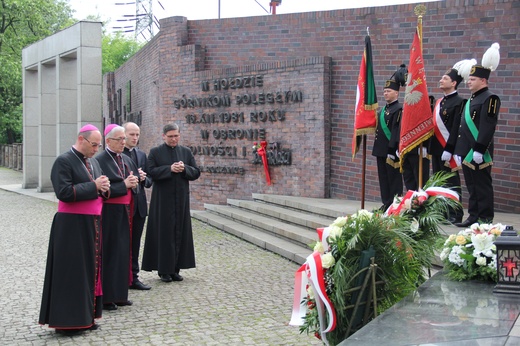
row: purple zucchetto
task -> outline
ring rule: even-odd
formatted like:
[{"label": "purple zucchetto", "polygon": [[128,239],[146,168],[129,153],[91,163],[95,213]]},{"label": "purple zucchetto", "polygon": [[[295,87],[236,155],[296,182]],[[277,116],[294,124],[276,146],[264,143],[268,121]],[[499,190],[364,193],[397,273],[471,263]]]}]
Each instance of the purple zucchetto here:
[{"label": "purple zucchetto", "polygon": [[82,132],[93,131],[99,131],[99,129],[95,126],[91,124],[87,124],[85,125],[81,128],[79,132],[82,133]]},{"label": "purple zucchetto", "polygon": [[107,136],[108,133],[114,128],[120,126],[116,124],[110,124],[108,125],[107,125],[104,131],[104,135]]}]

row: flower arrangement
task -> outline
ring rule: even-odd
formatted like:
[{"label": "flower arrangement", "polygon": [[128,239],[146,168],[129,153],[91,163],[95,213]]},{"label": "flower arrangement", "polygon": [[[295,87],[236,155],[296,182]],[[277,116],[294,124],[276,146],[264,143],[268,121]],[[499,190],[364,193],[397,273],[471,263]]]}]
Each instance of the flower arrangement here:
[{"label": "flower arrangement", "polygon": [[505,227],[503,224],[481,224],[475,223],[468,228],[461,231],[454,235],[450,235],[443,243],[440,258],[443,262],[447,277],[457,281],[470,280],[486,280],[497,281],[496,246],[493,244],[497,237],[501,234]]},{"label": "flower arrangement", "polygon": [[[367,323],[356,318],[348,307],[352,305],[356,295],[351,289],[358,286],[357,275],[361,268],[363,253],[367,250],[374,251],[374,261],[379,269],[377,273],[377,281],[385,281],[384,285],[376,286],[377,306],[378,314],[387,309],[413,291],[426,280],[424,268],[430,268],[435,252],[435,244],[441,236],[438,226],[444,221],[447,209],[460,203],[452,198],[451,190],[435,187],[446,183],[446,176],[434,175],[425,186],[425,191],[415,192],[411,191],[403,198],[396,200],[395,206],[386,212],[361,210],[352,215],[338,218],[328,227],[323,229],[320,240],[313,245],[314,253],[308,257],[307,261],[297,273],[295,285],[295,305],[299,302],[299,306],[294,306],[291,324],[300,326],[300,332],[312,333],[326,344],[337,345],[349,336],[349,332]],[[310,283],[304,286],[306,277],[299,278],[298,273],[306,273]]]}]

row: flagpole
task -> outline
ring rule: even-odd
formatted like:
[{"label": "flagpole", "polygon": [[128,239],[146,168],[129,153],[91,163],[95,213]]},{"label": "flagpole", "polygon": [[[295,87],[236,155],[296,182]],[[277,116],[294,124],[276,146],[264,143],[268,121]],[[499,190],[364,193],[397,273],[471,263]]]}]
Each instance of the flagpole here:
[{"label": "flagpole", "polygon": [[[422,28],[422,18],[426,11],[426,7],[423,5],[417,5],[414,9],[414,13],[418,16],[417,23],[417,28],[420,42],[421,56],[423,51]],[[423,184],[423,155],[422,157],[423,149],[423,142],[421,142],[419,146],[419,165],[418,188],[422,190]]]},{"label": "flagpole", "polygon": [[366,179],[365,181],[366,171],[366,160],[367,162],[366,153],[366,146],[367,136],[365,135],[364,134],[362,138],[363,142],[363,152],[362,173],[362,183],[361,190],[362,188],[361,195],[361,209],[365,209],[365,187]]}]

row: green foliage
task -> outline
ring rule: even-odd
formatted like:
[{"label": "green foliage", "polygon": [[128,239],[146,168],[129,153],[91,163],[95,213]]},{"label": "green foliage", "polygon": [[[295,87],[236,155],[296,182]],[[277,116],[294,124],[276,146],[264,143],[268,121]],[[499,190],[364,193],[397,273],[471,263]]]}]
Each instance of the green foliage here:
[{"label": "green foliage", "polygon": [[120,31],[111,35],[104,35],[102,42],[102,50],[103,54],[102,61],[102,72],[103,74],[114,71],[121,66],[141,48],[144,44],[133,39],[125,37]]},{"label": "green foliage", "polygon": [[[330,249],[324,249],[321,243],[316,244],[315,251],[320,251],[322,259],[326,292],[334,308],[337,320],[335,329],[326,334],[329,344],[335,345],[347,339],[349,326],[356,328],[360,326],[353,325],[352,310],[346,307],[354,303],[351,289],[359,285],[354,278],[360,269],[362,252],[371,248],[375,250],[374,261],[379,269],[377,280],[384,280],[385,284],[376,288],[377,297],[382,300],[378,303],[378,314],[387,309],[412,292],[426,280],[424,269],[430,267],[433,258],[437,240],[442,238],[438,226],[444,221],[449,207],[458,205],[458,202],[445,197],[429,196],[423,192],[416,194],[406,202],[400,213],[388,216],[378,210],[371,212],[360,210],[356,214],[338,219],[328,227],[330,231],[327,240]],[[309,295],[303,300],[307,307],[307,314],[300,329],[301,332],[311,333],[319,337],[320,325],[315,307],[314,293],[308,291]],[[434,175],[424,188],[445,185],[448,175]],[[329,260],[331,254],[334,260]]]},{"label": "green foliage", "polygon": [[9,143],[20,142],[22,138],[22,69],[21,64],[23,48],[74,23],[71,14],[71,10],[67,2],[62,0],[1,0],[0,5],[0,138],[0,143]]},{"label": "green foliage", "polygon": [[[72,11],[67,1],[63,0],[0,0],[0,143],[22,142],[22,125],[23,119],[22,96],[22,49],[69,26],[73,25],[76,21],[72,16]],[[103,62],[102,69],[103,73],[113,71],[119,67],[141,48],[142,44],[132,39],[127,38],[120,33],[113,35],[104,35],[102,44]],[[86,19],[97,21],[100,17],[90,16]]]}]

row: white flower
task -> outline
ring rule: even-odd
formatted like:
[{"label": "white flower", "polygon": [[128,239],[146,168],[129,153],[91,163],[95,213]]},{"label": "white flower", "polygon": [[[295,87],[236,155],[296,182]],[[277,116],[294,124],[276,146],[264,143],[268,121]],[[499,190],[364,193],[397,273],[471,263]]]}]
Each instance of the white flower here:
[{"label": "white flower", "polygon": [[460,267],[464,264],[464,260],[460,257],[461,252],[463,255],[464,251],[464,250],[462,246],[459,246],[457,245],[453,247],[448,257],[450,262]]},{"label": "white flower", "polygon": [[335,226],[341,227],[345,226],[345,225],[347,221],[347,217],[339,217],[330,225]]},{"label": "white flower", "polygon": [[417,233],[417,232],[419,229],[419,224],[418,219],[417,221],[414,217],[410,225],[410,228],[413,233]]},{"label": "white flower", "polygon": [[367,219],[372,217],[373,215],[373,213],[368,211],[364,209],[361,209],[356,213],[351,216],[354,218],[365,218]]},{"label": "white flower", "polygon": [[311,285],[309,285],[306,290],[309,297],[309,299],[313,299],[315,298],[314,294],[314,290]]},{"label": "white flower", "polygon": [[322,242],[316,242],[316,243],[313,250],[316,252],[320,252],[318,253],[323,254],[325,252]]},{"label": "white flower", "polygon": [[444,247],[442,251],[439,256],[442,261],[444,261],[448,256],[451,251],[451,249],[447,247]]},{"label": "white flower", "polygon": [[327,269],[328,268],[332,267],[335,263],[335,260],[331,253],[330,252],[321,256],[322,266],[322,267]]},{"label": "white flower", "polygon": [[480,234],[473,234],[471,237],[471,241],[474,247],[473,256],[478,257],[481,253],[488,257],[492,257],[493,253],[492,252],[493,240],[493,236],[486,233],[482,233]]},{"label": "white flower", "polygon": [[331,225],[330,228],[329,237],[334,239],[335,238],[339,238],[341,235],[343,231],[343,229],[344,228],[333,225]]},{"label": "white flower", "polygon": [[474,232],[476,232],[480,231],[479,224],[477,223],[473,223],[470,227],[469,229]]},{"label": "white flower", "polygon": [[496,257],[497,256],[493,256],[492,258],[491,256],[491,260],[490,262],[487,266],[492,269],[496,269],[497,268]]},{"label": "white flower", "polygon": [[479,256],[476,260],[476,264],[480,266],[485,266],[487,262],[485,257]]}]

